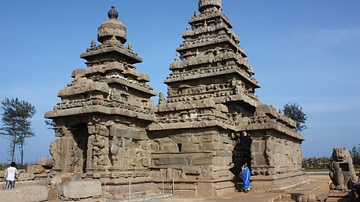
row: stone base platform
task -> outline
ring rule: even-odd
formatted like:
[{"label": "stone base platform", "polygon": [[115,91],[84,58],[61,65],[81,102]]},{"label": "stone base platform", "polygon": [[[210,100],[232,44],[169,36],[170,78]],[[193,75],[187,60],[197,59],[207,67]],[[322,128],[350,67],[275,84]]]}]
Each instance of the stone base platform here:
[{"label": "stone base platform", "polygon": [[187,198],[175,196],[167,198],[161,199],[155,199],[150,201],[153,202],[208,202],[215,202],[219,201],[224,202],[237,202],[241,201],[252,202],[295,202],[300,195],[306,196],[314,194],[318,200],[318,197],[322,199],[317,201],[324,201],[327,197],[328,193],[329,177],[327,176],[311,176],[307,183],[287,189],[270,192],[262,190],[256,190],[254,189],[247,193],[241,192],[235,192],[220,196],[216,197],[185,197]]},{"label": "stone base platform", "polygon": [[280,175],[264,176],[252,176],[251,179],[252,183],[252,187],[256,190],[273,191],[288,189],[305,183],[309,182],[309,177],[302,172],[297,172],[299,173],[284,174]]},{"label": "stone base platform", "polygon": [[234,192],[235,188],[234,187],[234,183],[227,181],[200,181],[196,182],[192,181],[186,181],[156,181],[158,189],[162,190],[162,193],[167,194],[172,194],[179,197],[215,197],[223,195]]}]

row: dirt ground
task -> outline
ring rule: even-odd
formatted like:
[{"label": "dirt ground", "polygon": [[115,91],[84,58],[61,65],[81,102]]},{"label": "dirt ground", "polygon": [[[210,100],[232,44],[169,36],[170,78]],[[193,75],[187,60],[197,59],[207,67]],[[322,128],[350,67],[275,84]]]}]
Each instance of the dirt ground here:
[{"label": "dirt ground", "polygon": [[314,193],[318,196],[322,198],[322,199],[327,198],[327,197],[329,193],[329,186],[331,182],[331,180],[329,176],[327,175],[312,175],[314,176],[309,176],[310,180],[314,181],[318,181],[325,182],[324,183],[318,190],[314,190]]}]

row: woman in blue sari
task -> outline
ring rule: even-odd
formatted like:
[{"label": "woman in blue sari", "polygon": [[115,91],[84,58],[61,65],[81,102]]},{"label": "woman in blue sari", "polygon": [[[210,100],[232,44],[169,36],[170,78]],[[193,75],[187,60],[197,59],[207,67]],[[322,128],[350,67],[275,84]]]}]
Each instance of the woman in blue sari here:
[{"label": "woman in blue sari", "polygon": [[243,186],[242,188],[245,193],[249,191],[251,188],[250,178],[251,174],[249,168],[247,167],[247,163],[245,163],[242,167],[242,180]]}]

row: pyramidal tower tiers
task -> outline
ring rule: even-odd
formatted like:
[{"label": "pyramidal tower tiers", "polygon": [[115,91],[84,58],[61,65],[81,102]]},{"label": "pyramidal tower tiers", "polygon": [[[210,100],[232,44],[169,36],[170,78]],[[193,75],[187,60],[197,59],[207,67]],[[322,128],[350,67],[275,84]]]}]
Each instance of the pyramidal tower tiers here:
[{"label": "pyramidal tower tiers", "polygon": [[157,119],[154,113],[154,104],[149,98],[157,94],[146,84],[149,80],[149,76],[138,72],[133,64],[143,61],[133,50],[131,44],[125,45],[127,38],[125,25],[118,19],[118,13],[113,6],[108,13],[109,19],[103,22],[98,29],[98,40],[101,44],[97,45],[95,41],[91,42],[90,47],[79,56],[86,60],[87,69],[77,69],[72,72],[73,81],[57,93],[61,100],[53,110],[46,113],[45,117],[54,120],[56,135],[59,139],[52,143],[50,150],[54,160],[53,173],[82,173],[86,178],[100,180],[102,184],[107,186],[107,192],[111,195],[118,193],[123,197],[121,190],[125,190],[131,180],[137,181],[131,187],[141,193],[157,194],[158,190],[151,181],[149,175],[149,169],[150,147],[146,130],[147,126]]},{"label": "pyramidal tower tiers", "polygon": [[[307,178],[301,170],[301,157],[300,146],[304,138],[293,130],[297,126],[294,121],[283,116],[270,106],[261,103],[255,93],[255,89],[260,87],[254,76],[254,69],[249,65],[245,51],[239,45],[240,39],[232,30],[232,25],[227,17],[222,12],[222,0],[198,0],[198,10],[190,19],[188,28],[182,33],[183,41],[176,50],[178,54],[170,65],[171,74],[164,81],[168,87],[167,98],[160,92],[159,103],[155,108],[150,98],[157,94],[146,83],[150,80],[147,75],[138,73],[134,65],[142,61],[129,44],[125,46],[127,39],[125,25],[119,21],[117,12],[113,7],[108,14],[109,19],[102,23],[98,30],[99,46],[93,41],[90,47],[81,56],[86,62],[87,68],[74,70],[72,74],[74,80],[58,93],[62,101],[51,111],[46,113],[45,117],[54,120],[58,140],[51,144],[51,153],[55,162],[53,174],[66,173],[81,173],[86,179],[100,180],[111,199],[125,198],[129,195],[157,194],[163,192],[183,196],[218,196],[239,189],[239,174],[242,163],[248,162],[251,169],[254,189],[274,190],[296,185],[306,182]],[[132,192],[127,189],[131,180]]]}]

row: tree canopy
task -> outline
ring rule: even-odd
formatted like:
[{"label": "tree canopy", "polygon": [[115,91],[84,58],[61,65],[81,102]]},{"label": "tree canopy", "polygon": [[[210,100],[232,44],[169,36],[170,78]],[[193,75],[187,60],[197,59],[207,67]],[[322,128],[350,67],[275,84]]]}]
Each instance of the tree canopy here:
[{"label": "tree canopy", "polygon": [[307,118],[306,114],[302,111],[302,107],[299,105],[295,103],[287,103],[283,108],[280,112],[281,113],[285,116],[292,119],[296,122],[296,129],[294,129],[298,132],[307,129],[305,122],[307,119]]},{"label": "tree canopy", "polygon": [[28,120],[35,115],[36,111],[35,107],[27,101],[20,100],[17,98],[13,99],[5,98],[1,101],[2,117],[2,126],[0,129],[0,134],[6,138],[10,141],[9,152],[11,157],[11,161],[14,161],[16,146],[19,146],[21,153],[20,152],[21,160],[21,164],[23,164],[24,149],[25,143],[25,139],[30,137],[34,137],[35,133],[32,131],[31,124],[32,123]]},{"label": "tree canopy", "polygon": [[358,147],[354,146],[353,146],[351,150],[349,151],[351,156],[353,160],[353,164],[357,167],[360,167],[360,143]]}]

